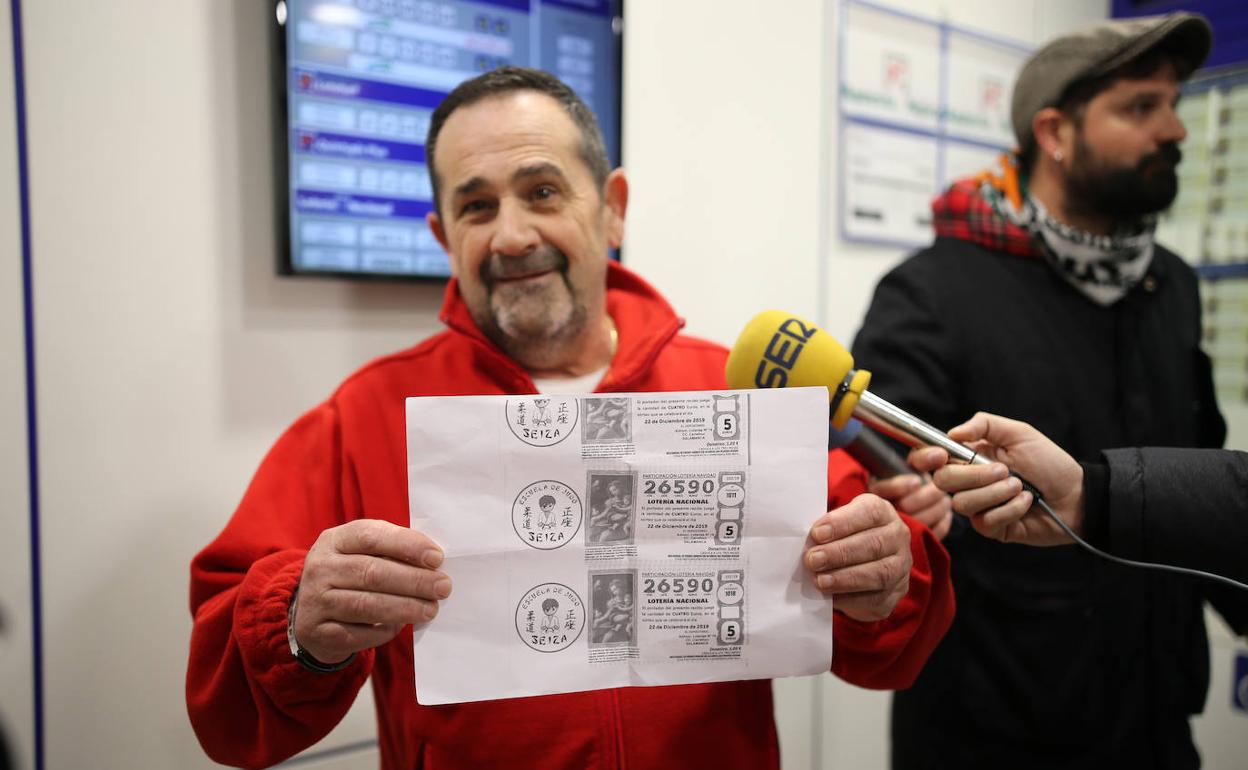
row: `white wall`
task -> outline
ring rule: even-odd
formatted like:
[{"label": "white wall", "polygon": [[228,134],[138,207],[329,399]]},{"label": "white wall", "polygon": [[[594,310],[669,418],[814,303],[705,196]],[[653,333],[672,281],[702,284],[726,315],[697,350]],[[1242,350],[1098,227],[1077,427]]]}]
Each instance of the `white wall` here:
[{"label": "white wall", "polygon": [[[189,730],[181,691],[188,635],[187,564],[230,514],[261,456],[282,428],[364,360],[418,341],[436,328],[440,286],[360,284],[275,278],[265,5],[255,0],[112,0],[106,4],[45,0],[25,4],[43,511],[47,768],[209,767]],[[626,13],[625,147],[634,192],[625,258],[669,296],[696,333],[729,343],[752,311],[772,305],[819,317],[841,340],[851,338],[877,277],[902,255],[899,250],[844,246],[825,224],[835,204],[828,184],[835,127],[833,0],[631,0]],[[825,679],[782,681],[780,711],[786,768],[883,766],[886,699]],[[22,535],[26,515],[22,396],[18,277],[6,260],[0,286],[0,451],[5,531]],[[904,8],[1032,41],[1105,12],[1105,2],[914,2]],[[23,554],[8,537],[0,540],[0,604],[18,605],[8,647],[0,647],[0,715],[24,736],[29,732],[29,681],[18,634],[27,634]],[[370,699],[365,698],[330,743],[349,746],[371,735]],[[0,165],[0,249],[17,243],[8,228],[14,170]],[[328,759],[322,767],[374,767],[375,751]],[[0,126],[0,164],[12,163],[10,126]],[[4,56],[0,90],[12,85]]]},{"label": "white wall", "polygon": [[[142,768],[207,766],[186,719],[182,687],[190,622],[187,593],[189,559],[222,528],[265,449],[292,419],[326,395],[346,373],[375,355],[411,344],[433,330],[442,287],[282,280],[275,277],[265,4],[255,1],[54,3],[26,3],[36,322],[39,348],[45,595],[47,768]],[[368,698],[340,741],[372,734]]]}]

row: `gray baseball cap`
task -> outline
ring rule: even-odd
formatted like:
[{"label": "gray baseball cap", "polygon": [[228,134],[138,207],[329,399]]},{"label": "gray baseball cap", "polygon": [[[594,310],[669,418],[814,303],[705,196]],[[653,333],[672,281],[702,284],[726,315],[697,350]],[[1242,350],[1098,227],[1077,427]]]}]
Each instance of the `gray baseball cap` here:
[{"label": "gray baseball cap", "polygon": [[1011,111],[1013,129],[1021,149],[1032,142],[1032,120],[1037,112],[1048,107],[1054,107],[1072,84],[1105,75],[1163,45],[1173,58],[1179,79],[1184,81],[1204,62],[1212,46],[1212,29],[1203,16],[1185,11],[1166,15],[1110,20],[1053,40],[1037,51],[1024,65],[1014,86]]}]

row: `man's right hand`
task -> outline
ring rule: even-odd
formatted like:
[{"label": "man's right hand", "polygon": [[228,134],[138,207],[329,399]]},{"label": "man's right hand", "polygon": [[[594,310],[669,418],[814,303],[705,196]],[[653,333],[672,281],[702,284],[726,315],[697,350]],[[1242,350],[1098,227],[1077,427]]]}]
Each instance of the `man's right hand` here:
[{"label": "man's right hand", "polygon": [[333,665],[358,652],[389,642],[404,625],[428,622],[438,613],[438,601],[451,595],[451,579],[437,568],[443,563],[443,551],[421,532],[380,520],[363,519],[325,530],[308,552],[298,590],[294,620],[295,637],[302,648],[319,662]]}]

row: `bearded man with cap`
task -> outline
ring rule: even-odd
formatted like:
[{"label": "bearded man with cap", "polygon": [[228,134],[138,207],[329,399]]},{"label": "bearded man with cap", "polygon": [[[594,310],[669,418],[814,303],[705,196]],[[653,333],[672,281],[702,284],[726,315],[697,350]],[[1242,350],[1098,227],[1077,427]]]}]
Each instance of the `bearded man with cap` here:
[{"label": "bearded man with cap", "polygon": [[[1096,460],[1103,449],[1124,446],[1220,446],[1226,427],[1215,402],[1209,361],[1200,348],[1200,305],[1195,274],[1180,258],[1153,240],[1156,217],[1177,195],[1176,167],[1186,130],[1175,111],[1181,84],[1203,62],[1211,46],[1211,30],[1202,16],[1180,14],[1110,22],[1050,42],[1030,57],[1015,84],[1011,115],[1020,149],[1003,157],[1000,167],[957,182],[933,203],[936,241],[882,278],[853,348],[854,360],[873,372],[872,391],[940,427],[953,426],[983,410],[1027,420],[1078,459]],[[893,697],[892,756],[893,767],[1198,768],[1188,719],[1203,709],[1210,673],[1202,604],[1207,598],[1239,632],[1248,631],[1248,601],[1227,589],[1110,564],[1072,546],[1037,550],[979,537],[959,518],[946,535],[959,607],[955,622],[912,688]]]}]

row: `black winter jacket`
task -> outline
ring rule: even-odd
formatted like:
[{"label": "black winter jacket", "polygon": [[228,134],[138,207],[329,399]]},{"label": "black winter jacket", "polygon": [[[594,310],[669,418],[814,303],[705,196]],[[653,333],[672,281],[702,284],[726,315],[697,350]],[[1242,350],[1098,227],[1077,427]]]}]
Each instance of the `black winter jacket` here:
[{"label": "black winter jacket", "polygon": [[[1085,465],[1085,537],[1094,545],[1123,558],[1172,565],[1206,571],[1248,583],[1248,453],[1230,450],[1157,448],[1108,449],[1104,454],[1105,462]],[[1248,634],[1248,628],[1239,628],[1240,634]]]},{"label": "black winter jacket", "polygon": [[[1242,627],[1248,616],[1248,597],[1192,580],[1126,568],[1093,557],[1075,546],[1044,549],[986,540],[958,521],[945,542],[951,557],[958,609],[953,626],[912,688],[894,696],[891,751],[895,768],[998,767],[1025,768],[1198,768],[1187,717],[1204,709],[1209,663],[1202,600],[1207,598]],[[1099,460],[1101,449],[1131,446],[1220,447],[1226,428],[1215,402],[1209,361],[1200,348],[1200,307],[1195,274],[1179,257],[1159,246],[1146,279],[1118,303],[1104,308],[1085,298],[1042,260],[998,254],[966,241],[938,237],[932,246],[908,259],[882,278],[852,350],[857,366],[872,371],[871,391],[945,430],[983,410],[1029,422],[1080,460]]]}]

